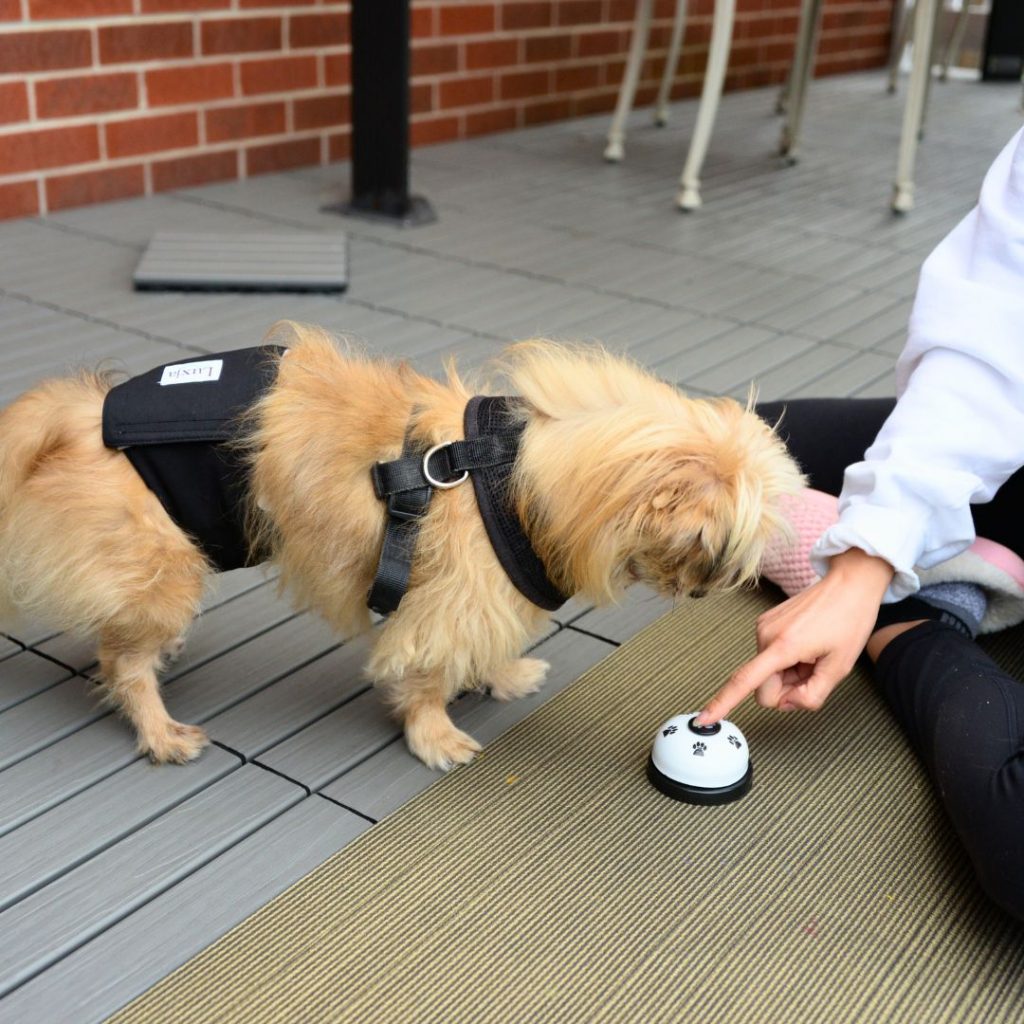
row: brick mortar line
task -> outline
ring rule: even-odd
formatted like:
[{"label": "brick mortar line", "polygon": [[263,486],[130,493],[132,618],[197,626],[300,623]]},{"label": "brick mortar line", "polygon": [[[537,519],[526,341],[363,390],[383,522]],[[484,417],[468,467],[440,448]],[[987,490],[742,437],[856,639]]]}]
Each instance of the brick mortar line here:
[{"label": "brick mortar line", "polygon": [[[66,68],[45,69],[34,71],[0,73],[0,84],[81,77],[91,77],[97,73],[131,73],[135,72],[177,70],[185,74],[194,68],[231,62],[242,63],[322,55],[329,56],[339,56],[352,53],[349,44],[334,44],[286,50],[263,50],[213,54],[200,53],[168,58],[129,60],[107,63],[98,63]],[[451,72],[457,78],[460,72]]]},{"label": "brick mortar line", "polygon": [[[139,100],[136,106],[57,117],[42,117],[32,108],[28,120],[0,125],[0,137],[57,129],[122,122],[166,115],[235,109],[262,104],[315,99],[351,97],[351,85],[347,83],[270,92],[245,93],[202,100],[154,105],[149,102],[143,71],[137,69],[114,72],[138,76]],[[435,107],[411,115],[410,123],[414,125],[444,116],[457,116],[465,114],[481,114],[524,109],[530,105],[596,97],[618,88],[610,84],[563,90],[553,94],[540,94],[522,97],[497,98],[478,103]],[[442,85],[460,81],[464,78],[457,75],[433,78],[416,84],[423,85]],[[351,128],[350,122],[333,126],[324,126],[324,130]],[[28,90],[31,107],[35,107],[36,89]],[[682,85],[689,84],[689,79],[683,75],[675,84]],[[493,74],[483,74],[478,77],[495,79]]]},{"label": "brick mortar line", "polygon": [[[278,144],[284,142],[300,142],[318,138],[325,133],[344,134],[344,129],[306,129],[301,132],[248,137],[200,146],[167,150],[148,151],[131,156],[111,158],[107,160],[51,167],[0,175],[0,186],[35,180],[41,176],[45,180],[72,174],[88,173],[192,156],[202,156],[248,149],[264,145]],[[277,171],[268,173],[282,173]]]},{"label": "brick mortar line", "polygon": [[[5,85],[11,82],[35,82],[42,80],[73,78],[89,78],[97,74],[110,74],[152,71],[178,71],[185,73],[194,68],[215,65],[230,60],[238,61],[279,60],[290,57],[315,56],[320,53],[330,56],[341,56],[352,51],[347,42],[324,46],[306,46],[296,50],[248,50],[238,53],[197,53],[193,55],[174,57],[161,57],[155,60],[119,60],[108,63],[96,62],[74,68],[56,68],[49,70],[0,74],[0,84]],[[452,71],[453,76],[458,78],[461,73]]]},{"label": "brick mortar line", "polygon": [[69,31],[80,31],[84,29],[135,26],[202,23],[217,21],[226,22],[272,19],[283,20],[290,16],[304,17],[313,14],[350,14],[350,4],[330,3],[319,5],[313,0],[300,7],[289,6],[239,9],[231,7],[182,13],[173,11],[111,15],[98,14],[90,17],[30,19],[0,23],[0,36],[22,34],[26,32]]}]

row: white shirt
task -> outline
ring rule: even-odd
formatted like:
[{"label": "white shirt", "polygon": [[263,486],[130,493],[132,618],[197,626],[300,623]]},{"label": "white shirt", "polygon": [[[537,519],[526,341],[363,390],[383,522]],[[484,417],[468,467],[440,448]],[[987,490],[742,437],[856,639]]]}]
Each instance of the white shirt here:
[{"label": "white shirt", "polygon": [[1024,128],[1001,152],[985,177],[978,206],[938,245],[923,265],[910,322],[909,339],[896,365],[898,403],[863,460],[846,469],[838,523],[825,532],[811,554],[815,570],[824,575],[830,557],[854,546],[886,560],[897,570],[885,600],[900,600],[919,589],[915,566],[929,568],[967,548],[975,538],[969,504],[989,501],[1010,475],[1024,464]]}]

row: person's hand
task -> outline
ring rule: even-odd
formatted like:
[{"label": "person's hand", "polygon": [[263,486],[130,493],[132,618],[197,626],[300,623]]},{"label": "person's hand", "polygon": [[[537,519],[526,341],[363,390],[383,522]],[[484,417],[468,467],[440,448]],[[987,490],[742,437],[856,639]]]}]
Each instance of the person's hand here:
[{"label": "person's hand", "polygon": [[811,587],[760,616],[757,621],[758,655],[738,669],[698,716],[696,724],[712,724],[727,715],[755,690],[760,705],[781,710],[819,710],[837,683],[849,673],[872,632],[881,600],[895,572],[888,562],[852,548],[831,560],[827,575]]}]

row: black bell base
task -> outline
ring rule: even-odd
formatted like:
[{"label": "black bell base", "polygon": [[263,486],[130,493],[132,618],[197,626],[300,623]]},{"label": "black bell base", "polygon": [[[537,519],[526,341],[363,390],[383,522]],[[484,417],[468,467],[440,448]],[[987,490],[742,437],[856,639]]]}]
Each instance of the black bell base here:
[{"label": "black bell base", "polygon": [[647,764],[647,778],[663,794],[679,801],[699,805],[722,805],[738,800],[748,793],[752,786],[753,774],[753,765],[749,762],[747,771],[743,777],[735,783],[725,787],[713,788],[698,787],[679,782],[662,773],[654,764],[653,757],[649,757]]}]

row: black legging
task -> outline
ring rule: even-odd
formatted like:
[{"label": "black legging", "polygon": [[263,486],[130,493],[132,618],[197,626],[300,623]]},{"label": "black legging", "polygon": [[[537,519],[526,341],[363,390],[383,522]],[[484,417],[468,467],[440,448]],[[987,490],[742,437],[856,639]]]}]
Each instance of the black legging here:
[{"label": "black legging", "polygon": [[[874,668],[878,684],[930,776],[987,894],[1010,914],[1024,921],[1024,684],[1009,676],[973,642],[947,625],[928,621],[900,635],[885,648]],[[839,495],[845,466],[860,460],[894,405],[893,400],[817,399],[758,405],[757,412],[773,424],[782,417],[780,432],[814,488]],[[971,506],[977,534],[1000,543],[1024,557],[1024,530],[1019,523],[1024,506],[1024,469],[1015,474],[988,504]]]}]

